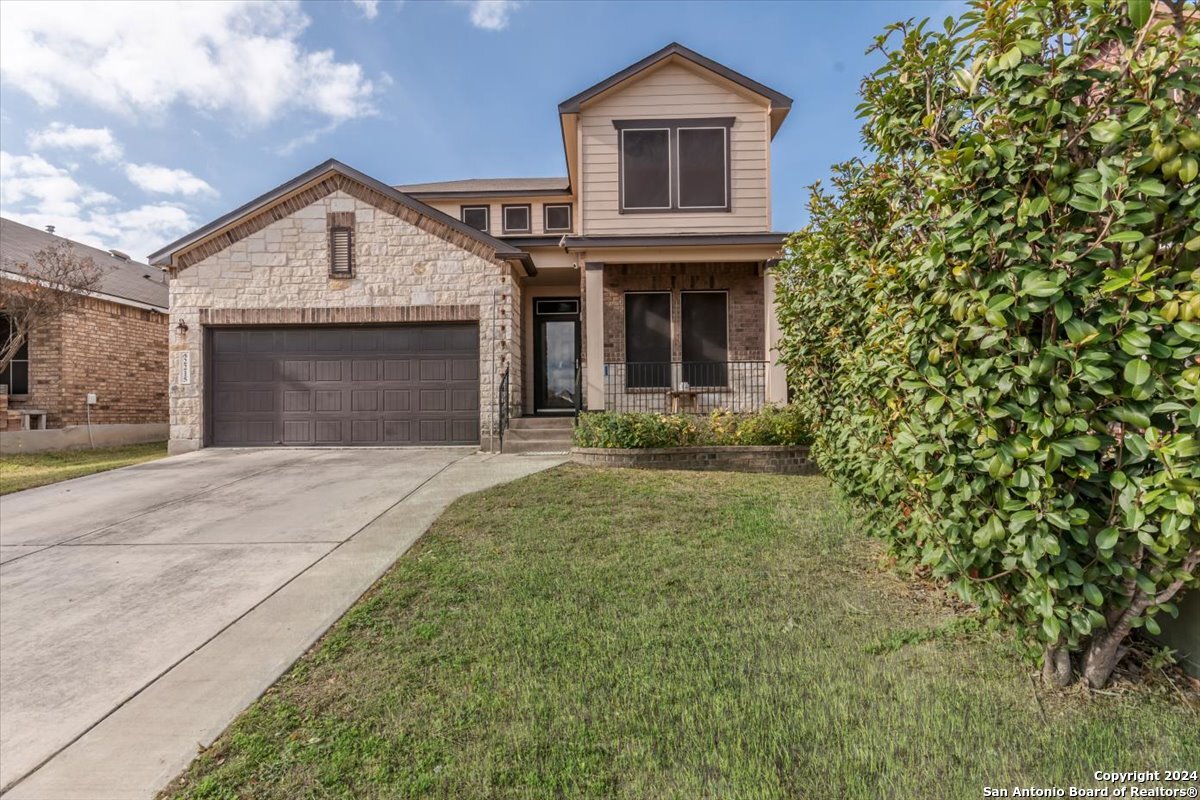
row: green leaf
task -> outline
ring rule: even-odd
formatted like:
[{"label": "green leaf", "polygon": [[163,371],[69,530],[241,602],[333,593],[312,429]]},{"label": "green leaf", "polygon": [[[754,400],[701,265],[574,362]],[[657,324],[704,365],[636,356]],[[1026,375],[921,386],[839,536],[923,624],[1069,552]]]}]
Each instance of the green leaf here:
[{"label": "green leaf", "polygon": [[1149,381],[1152,373],[1150,366],[1147,362],[1139,358],[1135,358],[1130,360],[1126,365],[1123,374],[1126,382],[1134,386],[1139,386]]},{"label": "green leaf", "polygon": [[1114,548],[1119,538],[1119,532],[1117,528],[1113,527],[1109,527],[1097,534],[1096,541],[1096,546],[1103,550],[1110,550]]},{"label": "green leaf", "polygon": [[1149,20],[1151,13],[1152,0],[1127,0],[1127,8],[1132,25],[1137,28],[1144,27]]},{"label": "green leaf", "polygon": [[1121,135],[1123,131],[1123,123],[1119,120],[1110,118],[1092,125],[1088,132],[1091,137],[1095,140],[1102,143],[1111,143],[1117,140]]},{"label": "green leaf", "polygon": [[1114,233],[1104,240],[1109,243],[1117,243],[1136,242],[1145,238],[1142,232],[1130,230]]},{"label": "green leaf", "polygon": [[1083,585],[1082,590],[1085,598],[1091,605],[1099,607],[1103,605],[1103,596],[1098,587],[1093,583],[1088,582]]}]

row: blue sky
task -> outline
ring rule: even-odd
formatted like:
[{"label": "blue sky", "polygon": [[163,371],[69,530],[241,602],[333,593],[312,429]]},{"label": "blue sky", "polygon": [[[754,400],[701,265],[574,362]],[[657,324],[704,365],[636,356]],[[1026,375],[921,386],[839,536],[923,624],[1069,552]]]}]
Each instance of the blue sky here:
[{"label": "blue sky", "polygon": [[960,7],[954,0],[880,0],[876,2],[553,2],[549,1],[401,2],[300,2],[296,3],[0,3],[0,213],[32,225],[55,224],[60,234],[145,257],[150,251],[332,156],[389,183],[480,177],[564,175],[565,171],[556,103],[675,40],[795,98],[793,109],[772,150],[774,228],[788,231],[805,223],[806,186],[828,174],[829,165],[861,152],[855,109],[859,79],[878,65],[863,52],[886,23],[913,16],[942,17]]}]

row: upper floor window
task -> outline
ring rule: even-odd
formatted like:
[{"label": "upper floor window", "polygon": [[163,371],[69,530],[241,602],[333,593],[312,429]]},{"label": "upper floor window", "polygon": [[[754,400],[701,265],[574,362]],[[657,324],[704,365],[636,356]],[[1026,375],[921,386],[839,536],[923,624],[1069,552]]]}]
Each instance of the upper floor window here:
[{"label": "upper floor window", "polygon": [[620,212],[659,212],[730,211],[730,131],[734,118],[614,121],[619,137]]},{"label": "upper floor window", "polygon": [[528,203],[521,205],[506,205],[502,206],[503,227],[504,233],[531,233],[531,207]]},{"label": "upper floor window", "polygon": [[567,232],[571,230],[572,226],[571,212],[572,206],[568,204],[544,204],[544,231],[549,232]]},{"label": "upper floor window", "polygon": [[460,210],[462,222],[485,233],[489,231],[489,225],[490,207],[486,205],[480,205],[478,206],[462,206]]}]

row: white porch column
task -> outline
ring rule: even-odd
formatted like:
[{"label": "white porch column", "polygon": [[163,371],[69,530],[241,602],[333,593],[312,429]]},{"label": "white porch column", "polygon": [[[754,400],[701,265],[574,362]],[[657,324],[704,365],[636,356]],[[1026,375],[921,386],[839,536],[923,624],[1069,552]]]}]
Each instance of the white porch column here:
[{"label": "white porch column", "polygon": [[764,297],[765,337],[767,361],[766,392],[766,402],[772,404],[783,404],[787,402],[786,369],[780,361],[777,346],[781,336],[781,331],[776,310],[776,278],[768,268],[764,273]]},{"label": "white porch column", "polygon": [[604,387],[604,332],[603,319],[604,309],[603,286],[603,262],[585,262],[585,309],[586,353],[585,394],[587,409],[594,411],[603,410],[605,406]]}]

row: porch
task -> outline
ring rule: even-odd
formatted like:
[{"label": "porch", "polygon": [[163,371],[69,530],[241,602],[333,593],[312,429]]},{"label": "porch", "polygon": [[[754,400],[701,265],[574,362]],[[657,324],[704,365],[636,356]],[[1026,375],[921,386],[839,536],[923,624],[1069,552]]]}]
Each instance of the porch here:
[{"label": "porch", "polygon": [[779,334],[774,309],[774,279],[763,262],[713,262],[586,264],[583,274],[582,377],[585,409],[592,410],[707,413],[718,409],[753,413],[767,404],[786,402],[786,382],[774,348]]}]

